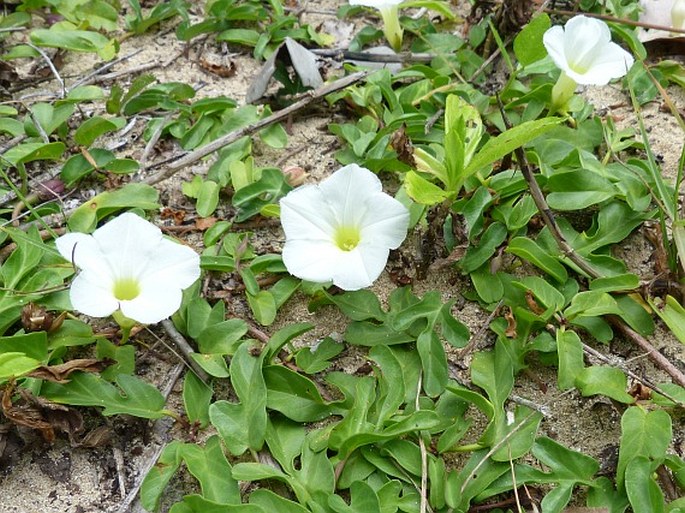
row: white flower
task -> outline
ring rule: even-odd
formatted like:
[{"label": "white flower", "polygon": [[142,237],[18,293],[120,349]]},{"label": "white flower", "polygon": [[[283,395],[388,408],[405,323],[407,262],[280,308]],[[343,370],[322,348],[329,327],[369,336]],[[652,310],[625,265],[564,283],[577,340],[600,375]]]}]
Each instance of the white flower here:
[{"label": "white flower", "polygon": [[287,240],[283,250],[283,261],[289,272],[299,278],[314,282],[322,283],[331,281],[340,288],[347,290],[357,290],[372,285],[385,267],[390,249],[396,249],[406,237],[409,220],[409,212],[401,203],[383,192],[380,180],[370,171],[355,164],[350,164],[340,169],[318,185],[305,185],[287,194],[280,202],[281,220]]},{"label": "white flower", "polygon": [[96,230],[93,234],[71,233],[59,237],[56,241],[57,248],[62,256],[73,263],[79,270],[70,287],[70,299],[74,309],[92,317],[106,317],[120,310],[125,317],[144,324],[156,323],[172,315],[181,305],[182,291],[200,277],[199,257],[193,249],[164,238],[159,228],[133,213],[124,213]]},{"label": "white flower", "polygon": [[379,9],[383,22],[383,31],[386,38],[390,45],[395,51],[399,51],[401,47],[403,35],[403,29],[401,28],[399,20],[398,7],[404,0],[349,0],[349,4],[353,6],[364,6]]},{"label": "white flower", "polygon": [[578,84],[606,85],[610,80],[624,76],[633,64],[633,56],[611,41],[611,35],[608,26],[601,20],[580,15],[570,19],[563,28],[559,26],[554,26],[547,30],[543,36],[543,43],[554,63],[570,78]]}]

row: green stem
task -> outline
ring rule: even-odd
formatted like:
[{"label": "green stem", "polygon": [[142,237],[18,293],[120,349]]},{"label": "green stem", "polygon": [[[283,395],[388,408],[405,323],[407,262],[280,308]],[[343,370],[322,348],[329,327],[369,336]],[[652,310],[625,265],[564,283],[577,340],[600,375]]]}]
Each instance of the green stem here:
[{"label": "green stem", "polygon": [[396,5],[388,6],[379,9],[383,20],[383,31],[386,38],[391,47],[397,52],[401,50],[403,34],[403,30],[400,24],[398,9]]},{"label": "green stem", "polygon": [[136,321],[125,316],[121,311],[122,310],[117,310],[111,315],[120,327],[122,334],[120,345],[122,345],[128,342],[132,328],[136,325]]},{"label": "green stem", "polygon": [[567,105],[569,101],[574,95],[577,84],[574,80],[567,76],[565,72],[562,71],[557,81],[552,90],[552,103],[550,111],[550,114],[557,112],[565,113],[567,109]]}]

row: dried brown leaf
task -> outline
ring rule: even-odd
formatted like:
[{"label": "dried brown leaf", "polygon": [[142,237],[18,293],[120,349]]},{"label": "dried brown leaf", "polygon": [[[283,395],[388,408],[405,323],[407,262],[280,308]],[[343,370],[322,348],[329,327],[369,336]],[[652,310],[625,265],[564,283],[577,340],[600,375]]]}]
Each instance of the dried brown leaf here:
[{"label": "dried brown leaf", "polygon": [[63,384],[68,382],[68,376],[75,371],[92,372],[100,372],[110,365],[108,361],[93,359],[74,359],[62,364],[50,366],[42,365],[27,375],[30,377],[47,380],[57,383]]}]

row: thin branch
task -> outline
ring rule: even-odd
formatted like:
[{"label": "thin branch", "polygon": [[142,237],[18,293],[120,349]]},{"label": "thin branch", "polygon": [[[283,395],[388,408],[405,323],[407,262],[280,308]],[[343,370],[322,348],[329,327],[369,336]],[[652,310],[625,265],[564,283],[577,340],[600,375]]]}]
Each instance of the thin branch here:
[{"label": "thin branch", "polygon": [[89,74],[75,82],[68,88],[69,92],[77,87],[89,84],[97,80],[98,75],[103,73],[112,67],[129,59],[143,51],[143,49],[141,48],[127,55],[105,64]]},{"label": "thin branch", "polygon": [[182,355],[185,362],[192,370],[196,374],[198,378],[206,384],[210,381],[210,377],[197,363],[191,356],[191,354],[196,352],[189,344],[180,332],[175,327],[173,323],[170,319],[161,320],[161,325],[178,350]]},{"label": "thin branch", "polygon": [[[629,369],[624,361],[616,358],[611,358],[598,351],[584,343],[583,342],[582,346],[585,353],[607,364],[620,369],[633,379],[662,395],[667,399],[682,406],[685,406],[683,402],[679,400],[660,388],[657,384],[646,378],[641,377]],[[640,334],[636,334],[639,338]],[[650,345],[651,349],[655,349]],[[620,329],[620,326],[616,326]]]},{"label": "thin branch", "polygon": [[[165,417],[155,420],[153,431],[158,433],[162,439],[160,444],[150,455],[138,472],[134,483],[125,498],[123,498],[116,513],[129,513],[131,506],[137,497],[144,479],[157,462],[166,445],[166,440],[163,438],[168,438],[168,432],[172,424],[171,419]],[[169,379],[162,393],[165,398],[167,398],[176,382],[182,374],[185,367],[183,363],[180,363],[171,370]]]},{"label": "thin branch", "polygon": [[61,98],[65,98],[67,94],[67,89],[66,89],[64,81],[60,75],[51,59],[40,47],[36,46],[29,42],[26,44],[38,52],[43,58],[46,62],[49,67],[55,78],[58,82],[61,88]]},{"label": "thin branch", "polygon": [[337,60],[348,60],[383,63],[401,63],[416,62],[429,63],[438,56],[434,54],[405,52],[389,54],[376,54],[368,52],[359,52],[340,49],[310,49],[309,51],[319,56],[331,58]]},{"label": "thin branch", "polygon": [[173,162],[164,170],[143,180],[142,182],[150,185],[158,183],[173,176],[175,173],[208,155],[245,136],[250,135],[266,127],[279,122],[285,119],[292,114],[329,94],[345,88],[365,78],[370,73],[367,71],[361,71],[342,78],[302,95],[302,98],[291,105],[272,114],[248,126],[232,132],[188,154]]},{"label": "thin branch", "polygon": [[[583,16],[591,17],[607,21],[631,26],[677,33],[685,34],[685,29],[653,24],[621,18],[618,18],[613,16],[595,13],[583,12]],[[543,12],[556,15],[565,16],[575,16],[579,13],[572,11],[551,9],[547,8],[543,10]]]}]

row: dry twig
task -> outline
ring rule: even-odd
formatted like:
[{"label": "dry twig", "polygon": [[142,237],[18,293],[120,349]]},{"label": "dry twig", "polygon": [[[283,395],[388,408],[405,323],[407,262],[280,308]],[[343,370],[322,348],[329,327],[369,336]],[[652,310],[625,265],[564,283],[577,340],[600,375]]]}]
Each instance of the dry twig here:
[{"label": "dry twig", "polygon": [[192,152],[185,155],[173,162],[164,170],[141,181],[150,185],[158,183],[169,178],[182,169],[229,144],[245,136],[250,135],[262,129],[285,119],[292,114],[321,99],[327,95],[345,88],[365,78],[370,73],[366,71],[361,71],[342,78],[302,95],[300,99],[291,105],[272,114],[248,126],[232,132]]}]

